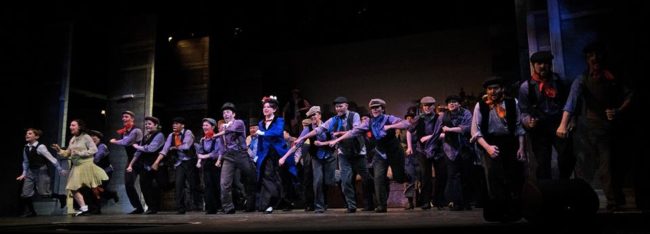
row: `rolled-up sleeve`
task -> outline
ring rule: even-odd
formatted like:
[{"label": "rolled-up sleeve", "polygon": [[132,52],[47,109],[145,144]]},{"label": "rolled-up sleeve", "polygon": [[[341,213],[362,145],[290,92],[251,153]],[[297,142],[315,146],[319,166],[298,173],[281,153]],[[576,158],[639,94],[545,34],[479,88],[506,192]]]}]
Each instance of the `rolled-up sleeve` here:
[{"label": "rolled-up sleeve", "polygon": [[565,105],[563,110],[570,113],[574,113],[578,102],[578,97],[581,95],[582,89],[583,76],[581,76],[574,80],[570,88],[570,92]]}]

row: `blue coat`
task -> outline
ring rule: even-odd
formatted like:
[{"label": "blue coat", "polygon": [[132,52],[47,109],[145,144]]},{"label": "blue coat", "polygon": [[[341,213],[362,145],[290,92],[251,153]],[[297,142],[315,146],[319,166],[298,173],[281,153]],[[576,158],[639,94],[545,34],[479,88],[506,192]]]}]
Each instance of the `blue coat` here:
[{"label": "blue coat", "polygon": [[[260,177],[260,171],[263,163],[272,146],[281,158],[288,151],[288,147],[286,142],[284,138],[284,119],[280,117],[275,117],[267,129],[264,123],[264,120],[260,121],[258,124],[259,129],[264,132],[264,136],[258,136],[257,161],[257,168],[258,180]],[[297,170],[295,164],[294,157],[288,156],[285,162],[285,166],[289,166],[289,171],[295,176],[297,176]]]}]

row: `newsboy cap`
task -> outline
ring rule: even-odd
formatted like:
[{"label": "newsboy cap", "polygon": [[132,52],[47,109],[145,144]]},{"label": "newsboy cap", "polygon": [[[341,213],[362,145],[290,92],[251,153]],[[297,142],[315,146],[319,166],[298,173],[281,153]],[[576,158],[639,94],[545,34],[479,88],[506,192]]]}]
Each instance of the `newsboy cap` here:
[{"label": "newsboy cap", "polygon": [[533,63],[538,63],[549,62],[554,59],[554,58],[553,54],[549,51],[539,51],[534,53],[533,53],[530,58],[530,62]]},{"label": "newsboy cap", "polygon": [[124,111],[121,113],[122,115],[127,114],[133,117],[134,119],[135,117],[135,113],[129,110],[125,110],[127,111]]},{"label": "newsboy cap", "polygon": [[216,126],[216,122],[217,123],[215,119],[211,118],[204,118],[203,117],[202,122],[206,122],[206,121],[212,125],[212,126]]},{"label": "newsboy cap", "polygon": [[147,116],[146,118],[145,116],[145,120],[148,120],[152,122],[157,125],[161,124],[160,123],[159,119],[156,117],[151,116]]},{"label": "newsboy cap", "polygon": [[333,104],[346,103],[348,103],[348,99],[342,96],[338,96],[340,97],[335,98],[333,102]]},{"label": "newsboy cap", "polygon": [[320,106],[313,106],[307,111],[306,115],[307,117],[311,117],[313,115],[317,113],[321,113],[321,111]]},{"label": "newsboy cap", "polygon": [[423,104],[435,104],[436,102],[434,98],[430,96],[426,96],[422,98],[421,97],[420,103]]},{"label": "newsboy cap", "polygon": [[371,99],[369,103],[369,107],[371,108],[377,106],[384,106],[385,108],[386,102],[384,100],[377,98],[373,99]]}]

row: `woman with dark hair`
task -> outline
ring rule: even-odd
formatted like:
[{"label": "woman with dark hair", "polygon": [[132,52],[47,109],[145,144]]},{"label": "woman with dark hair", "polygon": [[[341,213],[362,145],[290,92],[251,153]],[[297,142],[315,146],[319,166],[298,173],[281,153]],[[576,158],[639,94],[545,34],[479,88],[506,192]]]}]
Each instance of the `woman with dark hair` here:
[{"label": "woman with dark hair", "polygon": [[[260,209],[267,207],[264,213],[272,213],[274,208],[279,204],[284,196],[283,185],[280,175],[280,169],[279,160],[281,156],[285,155],[288,149],[284,136],[283,125],[284,127],[284,118],[275,116],[278,106],[277,100],[271,97],[266,97],[262,100],[264,119],[258,123],[259,129],[257,132],[258,138],[257,165],[258,171],[258,179],[260,182]],[[294,176],[298,175],[293,157],[288,157],[284,163],[283,167]]]},{"label": "woman with dark hair", "polygon": [[97,151],[97,147],[90,136],[87,134],[87,130],[85,124],[82,120],[76,119],[71,121],[70,126],[70,131],[73,136],[70,141],[69,145],[67,149],[62,149],[58,144],[53,144],[52,147],[61,157],[69,158],[72,162],[72,166],[67,184],[65,189],[72,193],[80,208],[74,215],[76,216],[88,214],[88,207],[85,202],[82,194],[79,190],[83,187],[89,187],[93,192],[96,199],[98,199],[100,190],[99,188],[104,180],[108,180],[108,176],[103,169],[94,164],[94,155]]}]

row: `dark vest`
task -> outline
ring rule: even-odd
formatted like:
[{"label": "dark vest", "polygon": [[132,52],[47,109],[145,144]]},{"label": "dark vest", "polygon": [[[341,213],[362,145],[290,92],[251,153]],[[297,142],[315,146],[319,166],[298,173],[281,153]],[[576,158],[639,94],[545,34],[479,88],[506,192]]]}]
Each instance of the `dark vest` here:
[{"label": "dark vest", "polygon": [[[425,128],[427,123],[424,121],[426,121],[425,114],[422,114],[418,119],[418,120],[417,124],[415,128],[417,136],[417,143],[424,147],[423,144],[425,143],[420,142],[419,139],[420,138],[427,135]],[[434,113],[434,117],[429,121],[430,123],[435,124],[439,116],[438,114]]]},{"label": "dark vest", "polygon": [[[163,147],[159,147],[159,149],[154,152],[141,152],[141,154],[138,161],[147,165],[152,165],[154,161],[155,161]],[[164,134],[161,131],[157,131],[157,132],[153,134],[149,134],[143,137],[143,138],[140,144],[141,146],[148,145],[152,142],[154,138],[160,134]]]},{"label": "dark vest", "polygon": [[[516,103],[514,98],[507,98],[507,97],[503,100],[505,101],[506,115],[507,127],[510,132],[510,134],[514,135],[516,130],[516,122],[518,117],[516,111]],[[486,104],[484,100],[480,100],[479,103],[480,110],[482,117],[480,124],[484,136],[489,135],[488,131],[490,107]]]},{"label": "dark vest", "polygon": [[[365,143],[364,136],[358,136],[347,139],[339,141],[339,147],[344,155],[356,155],[360,154],[362,148],[365,147]],[[357,113],[350,110],[346,119],[347,125],[346,127],[341,127],[341,131],[348,131],[353,129],[353,116]],[[330,128],[330,132],[335,132],[339,130],[338,121],[335,121]]]},{"label": "dark vest", "polygon": [[[462,134],[454,132],[445,132],[444,142],[450,145],[456,149],[460,149],[460,147],[464,146],[468,146],[464,144],[463,143],[467,142],[461,139],[462,136],[463,138]],[[446,126],[451,128],[459,126],[461,121],[457,121],[455,124],[452,120],[452,112],[448,110],[447,110],[442,120],[442,126]],[[459,113],[456,117],[462,117],[463,113],[464,113],[465,109],[461,107],[456,111]]]},{"label": "dark vest", "polygon": [[40,143],[35,147],[34,147],[30,150],[29,151],[29,146],[25,146],[24,150],[27,156],[29,163],[29,168],[32,169],[37,169],[45,165],[46,165],[47,161],[46,161],[45,157],[38,154],[37,149],[40,145],[43,145]]},{"label": "dark vest", "polygon": [[111,166],[109,158],[110,152],[109,153],[109,154],[105,156],[101,159],[100,160],[100,161],[96,163],[96,165],[102,168],[106,168],[110,166]]},{"label": "dark vest", "polygon": [[[312,137],[308,139],[310,139],[309,154],[316,159],[318,150],[320,147],[329,147],[327,146],[317,146],[315,145],[315,141],[317,141],[317,137],[315,136]],[[327,141],[331,140],[331,134],[326,134],[326,137]],[[310,133],[313,129],[313,127],[311,124],[307,126]]]},{"label": "dark vest", "polygon": [[[126,162],[130,162],[133,159],[134,155],[137,150],[131,145],[127,145],[129,146],[125,146],[125,150],[127,154],[128,161]],[[138,128],[135,127],[132,127],[129,131],[125,132],[122,136],[122,138],[129,135],[131,131],[132,131]]]},{"label": "dark vest", "polygon": [[608,80],[603,77],[597,80],[591,79],[586,72],[583,77],[582,88],[584,103],[584,111],[590,112],[602,119],[606,119],[605,109],[614,108],[619,106],[623,100],[622,87],[614,80]]}]

